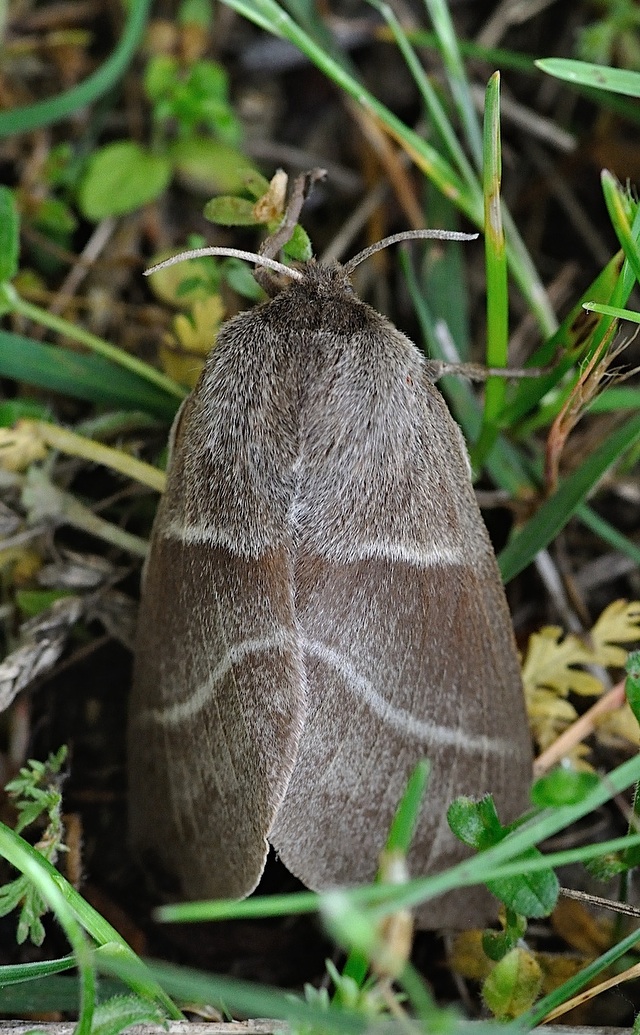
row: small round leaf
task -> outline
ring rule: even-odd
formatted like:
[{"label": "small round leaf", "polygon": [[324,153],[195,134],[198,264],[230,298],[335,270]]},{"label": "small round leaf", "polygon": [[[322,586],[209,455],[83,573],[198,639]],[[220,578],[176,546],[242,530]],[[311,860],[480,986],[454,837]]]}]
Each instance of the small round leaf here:
[{"label": "small round leaf", "polygon": [[80,186],[78,202],[83,215],[88,219],[97,221],[108,216],[120,215],[134,211],[162,194],[171,179],[171,165],[166,157],[152,154],[135,142],[119,141],[101,148],[91,158]]}]

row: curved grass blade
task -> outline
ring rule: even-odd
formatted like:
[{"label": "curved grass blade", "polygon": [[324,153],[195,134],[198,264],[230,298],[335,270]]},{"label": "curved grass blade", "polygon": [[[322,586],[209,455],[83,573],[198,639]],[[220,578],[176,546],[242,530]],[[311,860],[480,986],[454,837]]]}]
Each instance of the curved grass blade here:
[{"label": "curved grass blade", "polygon": [[[518,383],[512,400],[505,408],[502,414],[502,425],[511,427],[523,420],[558,383],[573,365],[584,349],[597,328],[597,319],[584,311],[584,303],[591,300],[607,302],[611,299],[623,265],[623,253],[617,253],[583,294],[564,319],[559,327],[528,360],[526,367],[544,366],[557,360],[552,368],[533,379],[525,379]],[[606,329],[604,325],[598,332],[598,340],[602,339]],[[545,416],[545,424],[551,418]]]},{"label": "curved grass blade", "polygon": [[127,7],[128,14],[123,33],[113,53],[97,70],[78,85],[54,97],[23,107],[0,113],[0,137],[22,133],[57,122],[94,101],[113,87],[122,76],[132,59],[143,37],[152,0],[133,0]]},{"label": "curved grass blade", "polygon": [[640,322],[640,312],[589,301],[584,304],[583,308],[588,312],[592,312],[613,317],[617,319],[639,324]]},{"label": "curved grass blade", "polygon": [[0,376],[6,377],[104,406],[143,411],[170,422],[178,409],[179,399],[170,396],[141,377],[99,356],[76,353],[32,340],[12,332],[0,331]]},{"label": "curved grass blade", "polygon": [[451,92],[456,104],[467,142],[478,168],[481,166],[483,146],[482,133],[459,48],[457,35],[451,17],[448,5],[444,0],[425,0],[425,5],[429,13],[437,37],[445,68],[447,78]]},{"label": "curved grass blade", "polygon": [[[183,1016],[168,996],[153,979],[146,966],[119,934],[73,887],[52,864],[15,832],[0,822],[0,854],[19,870],[29,876],[35,873],[35,877],[43,886],[46,877],[46,888],[52,892],[48,900],[62,926],[70,919],[70,928],[75,937],[79,925],[99,945],[95,955],[98,960],[125,959],[129,964],[130,978],[128,982],[133,991],[145,998],[153,999],[161,1005],[173,1020],[182,1020]],[[89,949],[83,935],[82,946]],[[77,945],[70,939],[74,952]]]},{"label": "curved grass blade", "polygon": [[[503,226],[500,194],[501,189],[500,84],[500,76],[497,71],[490,79],[486,89],[483,146],[483,183],[485,226],[485,258],[487,293],[487,365],[491,367],[506,367],[508,348],[508,297],[506,243]],[[473,468],[480,468],[497,439],[500,414],[503,408],[506,395],[506,383],[503,377],[491,377],[486,381],[484,408],[481,433],[470,453]]]},{"label": "curved grass blade", "polygon": [[582,86],[622,94],[628,97],[640,97],[640,74],[629,70],[609,67],[577,60],[558,58],[547,58],[535,60],[535,65],[542,71],[559,79]]},{"label": "curved grass blade", "polygon": [[577,510],[576,515],[589,529],[615,550],[630,558],[640,567],[640,546],[637,545],[594,511],[587,504],[582,504]]},{"label": "curved grass blade", "polygon": [[507,582],[524,569],[543,548],[559,533],[609,468],[631,447],[640,439],[640,413],[613,432],[575,472],[564,480],[558,489],[523,527],[516,532],[497,559],[504,581]]}]

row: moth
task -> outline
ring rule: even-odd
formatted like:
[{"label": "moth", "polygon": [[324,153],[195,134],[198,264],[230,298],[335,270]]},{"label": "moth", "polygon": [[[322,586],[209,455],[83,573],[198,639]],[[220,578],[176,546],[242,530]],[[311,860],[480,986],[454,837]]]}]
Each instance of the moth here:
[{"label": "moth", "polygon": [[[531,750],[512,626],[495,556],[474,495],[464,439],[434,383],[436,370],[402,332],[354,294],[349,277],[368,250],[343,266],[310,261],[297,270],[260,258],[287,278],[273,298],[225,323],[194,391],[185,401],[173,426],[167,486],[156,515],[142,591],[129,726],[130,828],[135,851],[145,864],[174,882],[165,886],[187,898],[245,897],[258,885],[271,844],[291,872],[313,890],[372,880],[398,802],[415,763],[427,755],[431,763],[430,782],[408,861],[412,876],[435,872],[463,858],[466,851],[447,828],[446,809],[455,796],[492,792],[505,822],[526,807],[531,774]],[[488,893],[469,889],[428,903],[417,916],[420,926],[455,928],[480,923],[493,913]],[[214,254],[245,254],[212,248]]]}]

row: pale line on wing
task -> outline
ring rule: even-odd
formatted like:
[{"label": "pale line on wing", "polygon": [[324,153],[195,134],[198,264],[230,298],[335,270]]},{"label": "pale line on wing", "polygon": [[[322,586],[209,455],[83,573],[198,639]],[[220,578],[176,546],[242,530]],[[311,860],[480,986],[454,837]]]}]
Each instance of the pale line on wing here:
[{"label": "pale line on wing", "polygon": [[318,641],[305,640],[304,646],[306,651],[334,670],[338,672],[351,692],[362,697],[369,708],[385,722],[416,739],[425,741],[432,745],[456,747],[478,754],[490,753],[505,756],[518,753],[519,749],[507,740],[483,735],[466,734],[461,728],[456,730],[417,718],[407,710],[394,707],[375,688],[371,681],[360,675],[344,654],[335,651]]},{"label": "pale line on wing", "polygon": [[384,540],[373,540],[357,542],[341,550],[339,541],[318,552],[330,560],[334,559],[346,563],[364,560],[379,559],[410,564],[419,567],[452,566],[470,562],[469,552],[457,547],[440,546],[436,543],[429,547],[422,547],[407,543]]},{"label": "pale line on wing", "polygon": [[[323,543],[313,542],[313,551],[327,560],[348,563],[376,559],[405,563],[420,567],[454,566],[471,562],[470,550],[455,546],[451,547],[435,543],[428,547],[402,542],[380,539],[346,544],[343,548],[340,539],[330,537]],[[257,557],[266,550],[280,544],[264,542],[259,544],[251,543],[251,549],[247,542],[239,539],[237,528],[232,533],[220,528],[205,520],[185,522],[173,517],[164,525],[162,532],[166,537],[187,544],[207,544],[213,547],[223,547],[231,553],[247,557]]]},{"label": "pale line on wing", "polygon": [[282,651],[295,647],[296,638],[283,629],[273,635],[260,638],[248,639],[230,648],[224,657],[214,669],[208,679],[198,687],[189,697],[165,708],[150,708],[143,711],[139,717],[140,722],[153,722],[162,726],[173,726],[193,718],[209,703],[216,684],[222,680],[234,666],[240,664],[247,657],[253,654],[266,653],[270,651]]},{"label": "pale line on wing", "polygon": [[171,518],[162,526],[161,534],[168,539],[175,540],[187,545],[200,544],[206,544],[212,547],[222,547],[235,556],[252,559],[258,558],[269,550],[278,548],[280,544],[267,541],[256,543],[246,538],[240,538],[237,528],[232,532],[218,527],[205,520],[199,521],[184,522],[177,518]]}]

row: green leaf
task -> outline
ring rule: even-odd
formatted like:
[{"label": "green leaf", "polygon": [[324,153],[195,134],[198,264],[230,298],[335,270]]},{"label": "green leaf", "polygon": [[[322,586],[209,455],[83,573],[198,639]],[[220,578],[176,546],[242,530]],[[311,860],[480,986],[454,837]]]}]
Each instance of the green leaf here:
[{"label": "green leaf", "polygon": [[254,301],[263,301],[265,297],[264,291],[257,283],[251,270],[244,261],[233,258],[228,258],[223,262],[224,277],[229,286],[241,296]]},{"label": "green leaf", "polygon": [[28,883],[27,878],[21,876],[11,881],[0,887],[0,916],[5,916],[19,905],[23,898],[28,887]]},{"label": "green leaf", "polygon": [[16,932],[16,940],[19,945],[24,943],[28,938],[34,946],[41,946],[45,937],[45,931],[41,918],[48,910],[48,906],[39,891],[29,884],[26,890]]},{"label": "green leaf", "polygon": [[[48,589],[42,590],[18,590],[16,593],[16,602],[23,618],[30,618],[39,614],[51,606],[55,601],[71,594],[68,590]],[[7,784],[7,789],[11,786]]]},{"label": "green leaf", "polygon": [[243,186],[245,191],[256,201],[265,195],[269,189],[269,181],[260,173],[256,170],[250,169],[243,172]]},{"label": "green leaf", "polygon": [[254,202],[247,199],[234,196],[222,195],[211,200],[206,204],[203,213],[205,218],[214,223],[227,226],[252,226],[260,224],[254,213]]},{"label": "green leaf", "polygon": [[530,1008],[539,993],[542,983],[542,973],[539,964],[527,949],[513,948],[494,968],[484,983],[482,993],[484,1001],[496,1017],[504,1020],[520,1016],[526,1009]]},{"label": "green leaf", "polygon": [[245,189],[245,178],[252,169],[251,162],[244,154],[234,147],[209,137],[199,136],[191,136],[173,142],[169,149],[169,157],[177,174],[187,181],[192,188],[208,196],[220,194],[235,194]]},{"label": "green leaf", "polygon": [[525,935],[527,927],[527,919],[507,908],[506,913],[506,925],[503,931],[486,930],[483,932],[482,943],[483,950],[488,958],[496,962],[500,960],[517,945],[518,941]]},{"label": "green leaf", "polygon": [[621,94],[631,97],[640,97],[640,74],[632,71],[568,59],[558,58],[548,58],[535,61],[536,66],[544,72],[557,78],[579,85]]},{"label": "green leaf", "polygon": [[166,188],[171,178],[171,163],[166,156],[155,155],[133,141],[118,141],[101,148],[90,159],[79,189],[79,205],[84,217],[94,221],[110,216],[128,213],[157,198]]},{"label": "green leaf", "polygon": [[531,799],[533,804],[539,808],[554,807],[562,805],[574,804],[582,800],[598,783],[600,779],[596,773],[584,772],[579,772],[573,769],[560,766],[550,773],[538,779],[534,784],[531,790]]},{"label": "green leaf", "polygon": [[625,683],[625,692],[627,700],[635,717],[640,721],[640,651],[637,650],[630,653],[627,660],[626,667],[627,675]]},{"label": "green leaf", "polygon": [[164,54],[153,56],[147,63],[144,79],[144,87],[150,102],[157,102],[175,87],[178,80],[179,64],[175,57]]},{"label": "green leaf", "polygon": [[166,1016],[158,1007],[148,1001],[136,995],[122,995],[112,997],[96,1007],[91,1031],[91,1035],[118,1035],[127,1028],[136,1024],[163,1025]]},{"label": "green leaf", "polygon": [[[559,884],[553,869],[528,872],[511,877],[506,877],[487,882],[488,889],[509,908],[524,917],[541,917],[548,916],[555,906],[559,892]],[[542,855],[537,849],[533,848],[521,855],[522,860],[538,858]]]},{"label": "green leaf", "polygon": [[179,25],[196,24],[205,29],[210,29],[214,22],[214,18],[210,0],[181,0],[178,8],[177,19]]},{"label": "green leaf", "polygon": [[629,191],[624,189],[607,169],[601,172],[601,184],[608,213],[614,230],[636,279],[640,283],[640,250],[638,244],[638,228],[636,224],[638,208],[637,202],[633,201]]},{"label": "green leaf", "polygon": [[[5,982],[5,972],[10,971],[10,967],[0,968],[0,1011],[5,1014],[17,1015],[23,1017],[30,1014],[66,1011],[76,1015],[79,1005],[78,978],[69,976],[56,976],[53,971],[41,977],[34,971],[33,978],[16,983],[10,979]],[[101,978],[98,988],[98,998],[122,991],[124,987],[120,981],[108,978]],[[48,962],[44,964],[25,964],[22,969],[47,966]],[[66,970],[75,965],[72,956],[66,964]],[[51,961],[53,965],[63,961]]]},{"label": "green leaf", "polygon": [[0,184],[0,282],[11,281],[17,273],[19,252],[19,236],[20,222],[13,192],[7,187]]},{"label": "green leaf", "polygon": [[41,420],[48,421],[52,419],[52,412],[50,407],[44,404],[30,400],[14,399],[0,402],[0,427],[11,428],[20,420]]},{"label": "green leaf", "polygon": [[477,850],[482,850],[497,844],[506,836],[507,830],[500,823],[493,799],[489,794],[477,801],[467,797],[458,797],[450,806],[447,812],[447,820],[452,831],[463,843]]},{"label": "green leaf", "polygon": [[301,262],[306,262],[310,260],[313,254],[313,248],[308,234],[300,224],[295,225],[291,239],[283,246],[283,252],[286,260]]},{"label": "green leaf", "polygon": [[216,62],[202,59],[196,62],[191,69],[188,82],[190,88],[202,96],[224,100],[228,95],[228,76],[223,66]]},{"label": "green leaf", "polygon": [[57,198],[44,198],[38,206],[33,219],[33,224],[38,228],[60,239],[68,239],[77,227],[78,221],[74,213],[66,202]]}]

